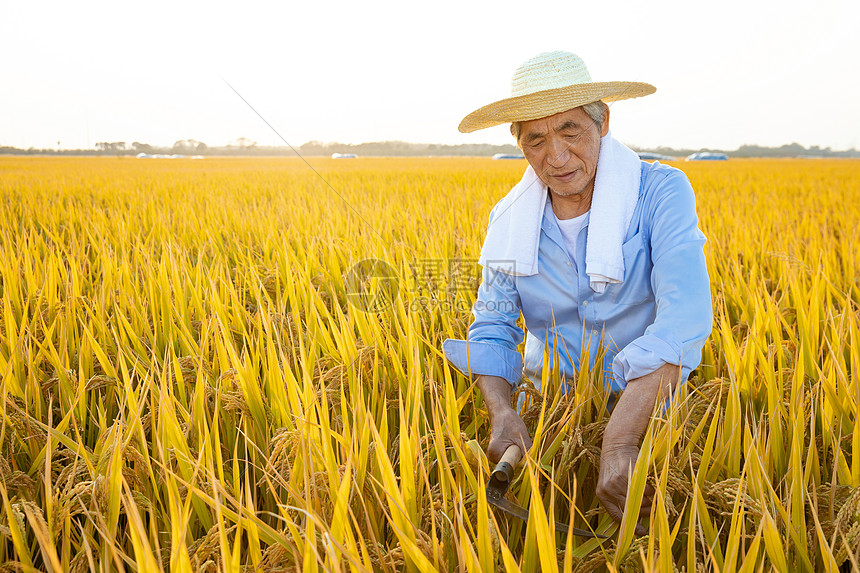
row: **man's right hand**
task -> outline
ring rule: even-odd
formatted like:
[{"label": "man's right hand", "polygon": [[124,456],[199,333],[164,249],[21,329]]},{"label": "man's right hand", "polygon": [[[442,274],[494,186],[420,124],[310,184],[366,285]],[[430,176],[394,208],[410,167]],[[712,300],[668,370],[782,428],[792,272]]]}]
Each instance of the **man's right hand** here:
[{"label": "man's right hand", "polygon": [[512,445],[517,445],[524,453],[529,450],[533,442],[523,421],[510,404],[511,386],[504,378],[492,376],[478,376],[476,382],[482,393],[484,401],[488,411],[491,428],[491,436],[487,451],[487,456],[492,463],[497,463],[507,449]]}]

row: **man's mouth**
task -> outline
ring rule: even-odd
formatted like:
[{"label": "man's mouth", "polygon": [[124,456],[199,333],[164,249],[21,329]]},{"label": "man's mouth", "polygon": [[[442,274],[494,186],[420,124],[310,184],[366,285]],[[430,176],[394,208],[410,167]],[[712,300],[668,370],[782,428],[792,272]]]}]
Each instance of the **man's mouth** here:
[{"label": "man's mouth", "polygon": [[574,170],[569,172],[553,175],[553,178],[559,181],[567,182],[574,178],[578,170]]}]

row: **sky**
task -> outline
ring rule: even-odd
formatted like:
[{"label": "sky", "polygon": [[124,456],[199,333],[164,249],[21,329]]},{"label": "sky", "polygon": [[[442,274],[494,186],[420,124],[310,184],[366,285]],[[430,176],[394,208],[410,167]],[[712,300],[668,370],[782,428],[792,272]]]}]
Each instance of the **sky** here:
[{"label": "sky", "polygon": [[313,140],[353,143],[388,140],[445,143],[514,143],[506,125],[461,135],[456,128],[466,113],[510,95],[510,77],[518,65],[542,51],[567,50],[582,56],[594,81],[645,81],[658,87],[655,95],[610,104],[612,133],[630,146],[731,149],[743,144],[780,145],[793,142],[837,149],[860,148],[860,2],[853,0],[794,1],[724,0],[719,2],[663,1],[468,2],[464,0],[424,2],[321,1],[305,2],[76,1],[0,2],[0,146],[86,148],[103,141],[136,141],[165,146],[189,137],[217,147],[245,137],[264,145],[282,145],[277,135],[226,85],[228,81],[291,145]]}]

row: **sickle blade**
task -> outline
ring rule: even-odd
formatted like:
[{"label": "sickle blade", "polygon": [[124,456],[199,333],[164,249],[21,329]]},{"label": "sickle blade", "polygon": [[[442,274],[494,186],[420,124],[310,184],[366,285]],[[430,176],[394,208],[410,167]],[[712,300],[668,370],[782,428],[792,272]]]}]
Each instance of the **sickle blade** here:
[{"label": "sickle blade", "polygon": [[[505,498],[503,493],[493,487],[487,487],[487,500],[489,504],[499,509],[524,521],[528,522],[529,516],[528,511]],[[567,525],[556,521],[554,524],[556,530],[562,533],[571,533],[578,536],[589,538],[605,539],[607,536],[576,528],[571,528]]]}]

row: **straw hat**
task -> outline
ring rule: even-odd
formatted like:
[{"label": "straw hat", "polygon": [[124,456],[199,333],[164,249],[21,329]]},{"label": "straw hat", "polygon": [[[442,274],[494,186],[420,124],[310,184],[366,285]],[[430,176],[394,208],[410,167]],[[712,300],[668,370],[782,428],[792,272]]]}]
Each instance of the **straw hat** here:
[{"label": "straw hat", "polygon": [[504,123],[533,120],[554,115],[599,100],[609,102],[648,95],[655,92],[656,88],[650,84],[637,82],[593,82],[585,64],[579,56],[568,52],[556,51],[542,53],[522,64],[513,74],[511,86],[511,97],[489,104],[467,115],[459,125],[459,131],[466,133]]}]

